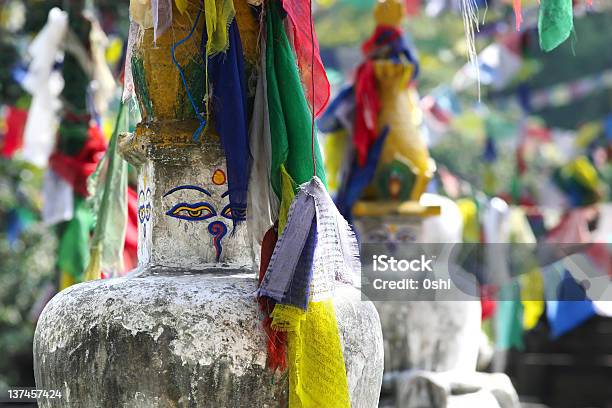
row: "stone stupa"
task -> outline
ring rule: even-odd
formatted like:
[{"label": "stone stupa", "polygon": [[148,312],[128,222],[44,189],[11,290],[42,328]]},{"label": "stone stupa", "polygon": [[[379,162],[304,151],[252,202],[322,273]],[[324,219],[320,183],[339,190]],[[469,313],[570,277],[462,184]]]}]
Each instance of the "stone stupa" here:
[{"label": "stone stupa", "polygon": [[[86,282],[72,286],[55,296],[48,304],[39,319],[34,340],[35,373],[37,389],[60,389],[64,398],[40,400],[40,407],[283,407],[288,403],[287,374],[266,369],[266,338],[256,297],[258,268],[254,263],[252,243],[246,222],[237,223],[234,230],[228,196],[225,156],[217,136],[206,133],[203,143],[193,142],[193,134],[199,123],[188,106],[187,97],[178,71],[171,61],[171,47],[176,39],[187,36],[197,12],[198,2],[189,2],[188,12],[183,14],[175,10],[172,27],[153,44],[153,29],[141,29],[142,39],[135,47],[132,60],[135,88],[143,117],[134,134],[121,134],[120,152],[138,170],[139,266],[126,277]],[[361,301],[358,290],[344,285],[335,292],[334,303],[345,360],[352,407],[377,407],[382,377],[382,337],[378,315],[372,303]],[[184,68],[187,81],[196,81],[204,72],[198,45],[177,48],[177,59]],[[250,15],[246,0],[235,0],[240,30],[258,30],[257,24],[246,24],[241,16]],[[200,19],[194,37],[200,38],[204,19]],[[244,49],[258,49],[254,44],[245,44]],[[245,32],[243,38],[258,38]]]}]

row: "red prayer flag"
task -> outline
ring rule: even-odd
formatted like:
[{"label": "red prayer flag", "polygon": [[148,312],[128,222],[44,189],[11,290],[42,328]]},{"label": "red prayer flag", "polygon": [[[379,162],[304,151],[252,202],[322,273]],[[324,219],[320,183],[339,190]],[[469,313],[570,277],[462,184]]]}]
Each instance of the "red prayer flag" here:
[{"label": "red prayer flag", "polygon": [[520,27],[522,22],[522,7],[521,0],[513,0],[513,7],[515,15],[516,27],[516,31],[520,31]]},{"label": "red prayer flag", "polygon": [[23,146],[23,135],[28,113],[27,111],[12,106],[7,108],[6,123],[6,133],[4,134],[1,152],[2,156],[6,158],[11,158],[15,153],[18,150]]},{"label": "red prayer flag", "polygon": [[354,125],[353,143],[357,153],[358,163],[363,166],[366,160],[368,151],[378,136],[377,129],[377,120],[381,105],[376,86],[373,61],[368,60],[359,67],[356,76],[355,83],[356,109]]},{"label": "red prayer flag", "polygon": [[126,228],[124,251],[123,256],[124,260],[125,274],[137,266],[137,253],[138,237],[137,198],[137,194],[134,189],[128,186],[128,210],[127,208],[128,216]]},{"label": "red prayer flag", "polygon": [[293,36],[293,43],[299,69],[306,96],[309,104],[317,116],[325,109],[330,97],[330,86],[320,55],[319,45],[314,28],[314,23],[311,18],[310,0],[282,0],[282,6],[289,18],[289,23]]},{"label": "red prayer flag", "polygon": [[405,6],[407,15],[414,16],[419,14],[421,6],[421,0],[405,0]]},{"label": "red prayer flag", "polygon": [[91,126],[88,131],[88,137],[81,151],[75,156],[70,156],[57,151],[50,156],[50,167],[54,171],[61,177],[73,186],[74,191],[82,197],[88,197],[87,183],[87,179],[95,170],[99,161],[106,151],[106,142],[100,130],[97,126]]}]

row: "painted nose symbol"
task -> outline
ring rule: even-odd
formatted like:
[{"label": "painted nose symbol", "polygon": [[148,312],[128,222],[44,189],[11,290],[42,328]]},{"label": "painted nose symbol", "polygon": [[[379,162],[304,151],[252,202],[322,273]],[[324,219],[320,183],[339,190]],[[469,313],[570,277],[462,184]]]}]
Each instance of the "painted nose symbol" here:
[{"label": "painted nose symbol", "polygon": [[208,232],[212,235],[213,239],[213,246],[216,252],[216,260],[219,261],[222,253],[222,242],[223,237],[227,234],[227,226],[223,222],[219,221],[213,221],[208,226]]}]

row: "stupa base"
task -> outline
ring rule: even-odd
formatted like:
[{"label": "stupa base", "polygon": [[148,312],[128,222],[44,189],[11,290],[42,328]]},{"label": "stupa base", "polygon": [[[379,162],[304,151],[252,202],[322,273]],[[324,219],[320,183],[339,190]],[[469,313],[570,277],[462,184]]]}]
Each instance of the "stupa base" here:
[{"label": "stupa base", "polygon": [[[51,300],[39,319],[34,342],[35,373],[37,388],[60,390],[62,399],[44,399],[39,402],[41,407],[81,406],[86,407],[272,407],[287,406],[288,382],[286,374],[273,373],[266,368],[266,337],[261,325],[262,320],[255,297],[256,283],[252,272],[233,275],[214,273],[187,275],[135,275],[123,278],[86,282],[66,289]],[[368,302],[360,302],[359,291],[349,287],[340,287],[334,300],[344,352],[353,407],[377,407],[383,367],[380,323],[374,306]]]}]

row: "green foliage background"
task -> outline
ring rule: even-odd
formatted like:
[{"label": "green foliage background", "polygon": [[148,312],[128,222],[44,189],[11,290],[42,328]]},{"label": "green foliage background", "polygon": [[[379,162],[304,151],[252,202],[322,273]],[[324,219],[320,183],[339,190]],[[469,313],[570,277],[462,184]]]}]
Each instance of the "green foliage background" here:
[{"label": "green foliage background", "polygon": [[[34,386],[32,368],[32,340],[37,316],[40,311],[40,303],[54,286],[54,271],[56,242],[54,233],[40,223],[38,206],[42,177],[42,172],[16,160],[0,159],[0,355],[0,391],[11,386]],[[11,243],[8,239],[7,232],[9,225],[18,212],[26,229],[17,240]]]},{"label": "green foliage background", "polygon": [[[44,172],[16,159],[7,159],[0,157],[0,392],[9,387],[34,386],[33,370],[32,341],[38,315],[55,290],[57,285],[56,268],[56,255],[57,241],[54,229],[44,226],[40,220],[42,181]],[[0,23],[0,53],[2,60],[0,67],[0,109],[5,105],[15,105],[27,109],[29,98],[12,78],[12,69],[20,61],[30,40],[39,32],[46,22],[49,10],[55,6],[75,14],[84,7],[94,7],[105,31],[127,37],[128,1],[100,0],[0,0],[0,22],[4,21],[4,12],[10,9],[11,3],[21,3],[25,8],[25,23],[17,32],[8,32]],[[25,229],[16,241],[9,242],[7,233],[11,222],[17,216],[23,221]],[[66,78],[67,85],[65,89],[69,92],[74,90],[75,78]]]}]

